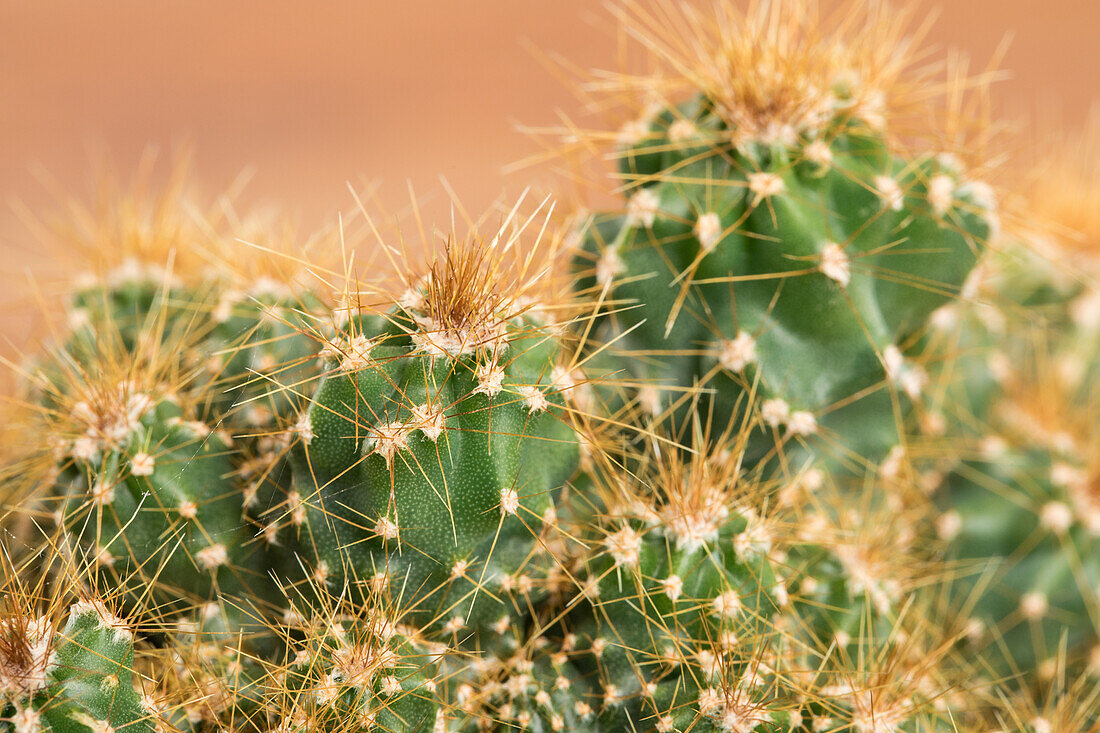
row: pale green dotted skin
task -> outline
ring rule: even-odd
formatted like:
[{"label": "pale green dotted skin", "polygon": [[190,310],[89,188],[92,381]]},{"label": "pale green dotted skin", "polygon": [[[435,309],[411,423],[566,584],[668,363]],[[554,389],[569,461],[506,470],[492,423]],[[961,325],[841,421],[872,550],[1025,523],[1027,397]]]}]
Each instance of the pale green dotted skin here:
[{"label": "pale green dotted skin", "polygon": [[[307,559],[327,567],[330,590],[350,584],[357,592],[379,572],[387,572],[392,600],[416,611],[418,619],[443,623],[461,616],[466,634],[517,610],[500,592],[500,578],[522,572],[540,550],[536,540],[555,498],[578,464],[577,438],[562,417],[564,398],[550,382],[558,354],[556,342],[527,323],[513,322],[508,327],[509,345],[498,361],[504,370],[502,391],[492,397],[477,392],[476,368],[489,360],[489,355],[433,356],[417,352],[405,330],[416,326],[399,315],[387,326],[366,323],[360,328],[378,341],[370,353],[371,363],[354,372],[331,361],[308,410],[312,439],[298,442],[293,455],[294,487],[308,508],[305,526],[299,528],[299,543]],[[407,446],[393,454],[392,469],[383,455],[372,451],[371,438],[381,425],[409,420],[415,407],[427,404],[443,409],[444,427],[434,442],[420,429],[407,434]],[[531,412],[519,392],[520,387],[539,387],[550,405],[544,412]],[[520,504],[516,514],[501,514],[502,491],[515,490]],[[400,537],[383,538],[378,530],[381,518],[399,525]],[[451,576],[457,562],[466,561],[465,575]]]},{"label": "pale green dotted skin", "polygon": [[[890,153],[880,136],[856,120],[839,119],[819,137],[833,157],[826,165],[808,161],[806,150],[814,140],[802,139],[792,148],[751,144],[742,152],[721,141],[730,135],[704,102],[687,103],[675,116],[693,120],[702,132],[698,142],[669,143],[660,126],[623,161],[628,171],[634,156],[644,156],[636,190],[656,197],[658,204],[651,227],[638,217],[597,214],[587,228],[577,270],[589,274],[607,251],[615,251],[622,264],[608,298],[632,304],[609,318],[599,339],[606,342],[635,327],[618,345],[625,356],[621,368],[636,378],[683,389],[701,381],[714,390],[710,403],[720,428],[740,407],[745,387],[760,378],[760,402],[774,396],[787,402],[792,411],[812,411],[834,453],[878,461],[898,442],[895,412],[882,354],[891,345],[902,349],[925,325],[930,312],[954,298],[989,236],[991,215],[968,184],[932,156],[905,160]],[[733,339],[741,331],[755,338],[756,358],[739,374],[717,368],[720,339]],[[847,286],[818,269],[825,246],[838,242],[851,265]],[[718,214],[722,236],[707,254],[693,228],[706,213]],[[939,216],[929,202],[928,183],[942,174],[951,180],[949,207]],[[670,332],[664,333],[684,276],[697,264],[686,300]],[[766,196],[750,190],[750,175],[772,173],[783,189]],[[901,191],[898,211],[893,206],[878,176],[894,181]],[[590,293],[599,290],[593,277],[581,278],[580,287]],[[830,408],[857,395],[862,397],[837,409]]]},{"label": "pale green dotted skin", "polygon": [[98,726],[105,724],[118,733],[154,733],[154,716],[144,708],[134,686],[132,638],[128,630],[107,626],[95,610],[75,605],[65,625],[54,637],[51,665],[46,677],[46,686],[29,700],[1,700],[0,731],[11,732],[17,730],[10,720],[17,708],[25,710],[29,707],[38,712],[40,729],[60,733],[98,733]]},{"label": "pale green dotted skin", "polygon": [[[985,633],[967,643],[984,648],[984,657],[1007,675],[1023,670],[1022,684],[1031,681],[1038,663],[1057,656],[1061,643],[1066,644],[1067,670],[1079,672],[1088,661],[1090,651],[1100,645],[1100,621],[1097,616],[1100,599],[1100,535],[1082,521],[1070,489],[1056,482],[1058,458],[1038,448],[1016,448],[988,461],[967,461],[950,474],[937,498],[942,510],[957,518],[957,528],[948,547],[949,556],[973,569],[992,573],[989,584],[975,593],[976,573],[960,579],[957,590],[960,600],[973,605],[972,617],[982,622]],[[1066,509],[1070,522],[1063,532],[1043,525],[1044,509],[1055,502]],[[1041,594],[1047,608],[1039,615],[1029,619],[1023,612],[1030,594]]]},{"label": "pale green dotted skin", "polygon": [[[276,597],[254,528],[243,521],[242,493],[231,477],[234,471],[230,448],[219,435],[186,422],[180,408],[170,400],[162,400],[148,409],[122,444],[108,445],[90,459],[76,458],[61,475],[58,488],[64,495],[63,513],[68,534],[92,562],[102,549],[114,560],[99,563],[100,570],[118,588],[126,591],[133,607],[148,605],[156,617],[220,598],[251,599],[259,604]],[[135,460],[144,452],[153,458],[151,474],[135,473]]]}]

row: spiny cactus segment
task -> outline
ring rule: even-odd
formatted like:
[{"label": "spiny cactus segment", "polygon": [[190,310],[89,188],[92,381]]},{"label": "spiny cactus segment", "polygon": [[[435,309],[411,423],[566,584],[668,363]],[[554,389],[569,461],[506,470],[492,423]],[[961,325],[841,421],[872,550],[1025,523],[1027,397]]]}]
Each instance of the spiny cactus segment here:
[{"label": "spiny cactus segment", "polygon": [[156,729],[155,720],[135,687],[132,631],[125,622],[112,614],[99,602],[78,602],[71,607],[62,628],[55,628],[53,619],[45,617],[12,616],[0,623],[0,729],[16,733],[36,733],[49,730],[58,733],[150,733]]},{"label": "spiny cactus segment", "polygon": [[293,458],[294,484],[282,522],[295,534],[315,573],[334,592],[347,587],[354,596],[384,587],[393,597],[458,640],[486,631],[507,619],[520,620],[540,595],[555,561],[549,556],[557,531],[555,506],[561,490],[576,468],[579,448],[568,418],[576,387],[569,356],[554,325],[528,294],[541,273],[503,272],[502,253],[516,235],[504,229],[493,239],[452,240],[424,277],[412,285],[399,301],[372,314],[363,307],[342,322],[321,349],[324,375],[297,422]]},{"label": "spiny cactus segment", "polygon": [[616,142],[626,209],[581,218],[578,233],[583,241],[577,260],[580,287],[607,306],[601,338],[624,356],[620,369],[644,387],[638,399],[659,413],[683,401],[681,390],[704,387],[719,425],[746,407],[745,393],[758,395],[759,425],[795,447],[808,442],[846,464],[864,467],[882,460],[897,443],[905,405],[920,399],[926,380],[925,367],[909,349],[935,309],[954,298],[999,223],[993,189],[963,169],[958,159],[937,149],[913,151],[897,143],[891,112],[904,94],[904,61],[875,65],[866,35],[898,36],[897,24],[874,11],[830,36],[819,37],[801,3],[761,5],[743,19],[721,4],[715,11],[679,12],[661,3],[658,15],[637,8],[622,11],[627,25],[670,70],[654,77],[624,77],[619,83],[634,96],[627,102],[643,112],[624,127]]}]

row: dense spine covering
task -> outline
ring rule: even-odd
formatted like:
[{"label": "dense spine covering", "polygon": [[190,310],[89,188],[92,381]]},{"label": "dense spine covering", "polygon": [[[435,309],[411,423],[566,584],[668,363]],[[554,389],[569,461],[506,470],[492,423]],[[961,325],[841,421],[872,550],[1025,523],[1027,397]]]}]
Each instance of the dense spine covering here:
[{"label": "dense spine covering", "polygon": [[46,730],[63,733],[151,733],[156,729],[155,716],[146,709],[133,677],[133,643],[131,630],[100,603],[78,602],[72,606],[63,628],[55,631],[49,618],[11,618],[3,620],[0,665],[0,729],[14,733],[35,733]]}]

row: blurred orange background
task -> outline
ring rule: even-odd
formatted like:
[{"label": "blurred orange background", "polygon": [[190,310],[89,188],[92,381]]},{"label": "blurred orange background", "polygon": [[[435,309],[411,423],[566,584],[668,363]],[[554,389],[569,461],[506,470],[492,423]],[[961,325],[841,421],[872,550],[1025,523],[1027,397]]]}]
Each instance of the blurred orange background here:
[{"label": "blurred orange background", "polygon": [[[501,168],[536,151],[515,125],[553,123],[557,110],[576,115],[580,106],[569,87],[556,78],[530,48],[559,53],[581,67],[615,67],[616,52],[610,15],[592,0],[465,0],[451,3],[438,0],[288,2],[284,0],[158,2],[123,0],[107,3],[0,0],[0,319],[5,354],[25,343],[36,321],[25,285],[28,273],[49,271],[42,249],[7,204],[19,199],[33,210],[58,203],[34,173],[45,169],[64,191],[88,196],[92,158],[104,153],[125,178],[151,143],[167,151],[183,142],[191,145],[201,184],[214,194],[247,167],[254,172],[243,201],[272,203],[297,216],[305,227],[318,226],[353,205],[345,183],[381,182],[384,202],[407,202],[406,179],[426,201],[426,212],[440,221],[449,203],[437,177],[444,175],[467,207],[477,212],[505,191],[514,196],[532,179],[532,173],[502,177]],[[958,0],[916,4],[940,14],[929,39],[940,55],[957,48],[981,69],[1008,35],[1014,37],[1002,64],[1012,75],[995,89],[1002,109],[1014,116],[1037,118],[1053,115],[1069,128],[1081,125],[1100,90],[1096,70],[1100,3],[1095,0]]]}]

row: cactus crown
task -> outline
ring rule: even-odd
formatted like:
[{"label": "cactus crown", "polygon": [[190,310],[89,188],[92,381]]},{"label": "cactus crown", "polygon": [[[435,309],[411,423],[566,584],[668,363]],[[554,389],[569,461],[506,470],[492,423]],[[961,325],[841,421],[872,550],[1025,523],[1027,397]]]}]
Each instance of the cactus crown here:
[{"label": "cactus crown", "polygon": [[685,90],[702,94],[714,103],[715,111],[742,142],[788,142],[803,134],[815,137],[841,115],[850,115],[884,128],[890,109],[899,109],[907,102],[903,84],[917,87],[917,80],[902,82],[914,63],[911,49],[921,40],[907,35],[912,13],[888,8],[880,3],[847,4],[836,16],[823,18],[818,4],[804,0],[781,2],[752,2],[744,12],[731,3],[715,3],[711,11],[664,3],[646,6],[631,1],[615,12],[627,34],[645,46],[663,67],[655,76],[624,76],[618,82],[633,100],[651,101],[655,92],[666,98]]}]

